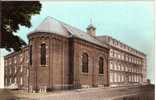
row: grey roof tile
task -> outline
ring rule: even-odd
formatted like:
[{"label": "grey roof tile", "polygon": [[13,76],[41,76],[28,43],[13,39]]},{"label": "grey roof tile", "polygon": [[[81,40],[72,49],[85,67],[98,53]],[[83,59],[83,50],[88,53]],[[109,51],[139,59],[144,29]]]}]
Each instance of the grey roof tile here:
[{"label": "grey roof tile", "polygon": [[67,24],[56,19],[51,17],[47,17],[34,31],[30,32],[30,34],[40,32],[44,32],[56,34],[64,36],[68,38],[71,37],[76,37],[83,40],[99,45],[104,47],[108,47],[107,45],[98,40],[94,37],[87,33],[79,29]]}]

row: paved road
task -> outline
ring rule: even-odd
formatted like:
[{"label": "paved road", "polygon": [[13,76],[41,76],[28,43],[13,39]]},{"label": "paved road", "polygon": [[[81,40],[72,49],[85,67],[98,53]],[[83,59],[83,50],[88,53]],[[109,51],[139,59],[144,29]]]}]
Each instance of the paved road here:
[{"label": "paved road", "polygon": [[[138,87],[134,86],[136,87],[129,87],[111,88],[94,88],[80,89],[64,91],[56,91],[48,93],[24,93],[15,91],[5,90],[1,90],[0,95],[0,100],[154,100],[154,86],[146,86]],[[12,99],[12,98],[16,98],[17,99]]]}]

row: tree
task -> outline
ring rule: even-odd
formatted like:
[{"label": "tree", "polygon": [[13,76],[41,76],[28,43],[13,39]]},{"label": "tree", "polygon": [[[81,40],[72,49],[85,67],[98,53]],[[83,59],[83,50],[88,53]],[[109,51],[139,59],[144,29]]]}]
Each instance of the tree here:
[{"label": "tree", "polygon": [[21,49],[21,47],[25,46],[27,44],[21,38],[16,35],[12,34],[15,32],[16,33],[19,29],[19,25],[24,26],[30,28],[31,26],[31,16],[36,15],[34,14],[39,14],[41,9],[41,5],[39,1],[2,1],[1,4],[1,29],[0,48],[4,48],[9,51],[11,51],[11,47],[14,51],[17,51]]}]

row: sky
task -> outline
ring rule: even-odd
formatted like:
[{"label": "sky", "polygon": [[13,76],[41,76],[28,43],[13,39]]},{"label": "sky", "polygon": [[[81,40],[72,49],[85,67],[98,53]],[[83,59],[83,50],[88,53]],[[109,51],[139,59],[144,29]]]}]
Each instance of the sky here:
[{"label": "sky", "polygon": [[[27,34],[32,31],[48,16],[54,17],[55,18],[64,22],[80,29],[86,31],[86,27],[90,24],[90,20],[92,20],[92,24],[96,27],[96,35],[108,35],[113,37],[125,43],[134,48],[143,52],[147,55],[147,76],[153,83],[154,81],[154,15],[153,10],[154,10],[152,2],[126,1],[127,2],[121,1],[109,1],[111,2],[105,1],[101,1],[83,2],[85,1],[77,2],[65,1],[59,2],[53,1],[55,2],[45,1],[40,3],[43,5],[40,14],[38,15],[33,16],[31,20],[32,26],[31,28],[27,28],[23,26],[20,26],[20,29],[15,34],[19,36],[23,39],[28,43]],[[2,57],[8,53],[5,49],[1,50],[1,63],[3,59]],[[4,71],[2,67],[0,71]],[[3,74],[0,77],[3,78]]]}]

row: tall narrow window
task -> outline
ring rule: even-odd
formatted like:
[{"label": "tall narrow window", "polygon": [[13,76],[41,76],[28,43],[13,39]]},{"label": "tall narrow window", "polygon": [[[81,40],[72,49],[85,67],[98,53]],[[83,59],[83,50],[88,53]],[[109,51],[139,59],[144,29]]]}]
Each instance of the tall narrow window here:
[{"label": "tall narrow window", "polygon": [[7,87],[8,82],[7,84],[7,78],[5,78],[5,84]]},{"label": "tall narrow window", "polygon": [[82,56],[82,72],[88,73],[88,54],[86,53],[85,52]]},{"label": "tall narrow window", "polygon": [[40,55],[40,61],[41,65],[46,65],[46,44],[41,44],[41,48],[40,53],[41,57]]},{"label": "tall narrow window", "polygon": [[15,82],[13,83],[17,84],[17,78],[15,76]]},{"label": "tall narrow window", "polygon": [[23,79],[24,78],[20,77],[20,85],[23,85]]},{"label": "tall narrow window", "polygon": [[32,65],[32,45],[30,45],[29,52],[29,64]]},{"label": "tall narrow window", "polygon": [[17,71],[16,65],[15,68],[15,75]]},{"label": "tall narrow window", "polygon": [[103,64],[103,58],[101,56],[99,59],[99,74],[103,74],[104,73]]},{"label": "tall narrow window", "polygon": [[9,83],[10,85],[11,83],[11,78],[10,76]]},{"label": "tall narrow window", "polygon": [[21,68],[20,66],[21,69],[20,70],[22,73],[23,69],[23,66],[21,64]]}]

